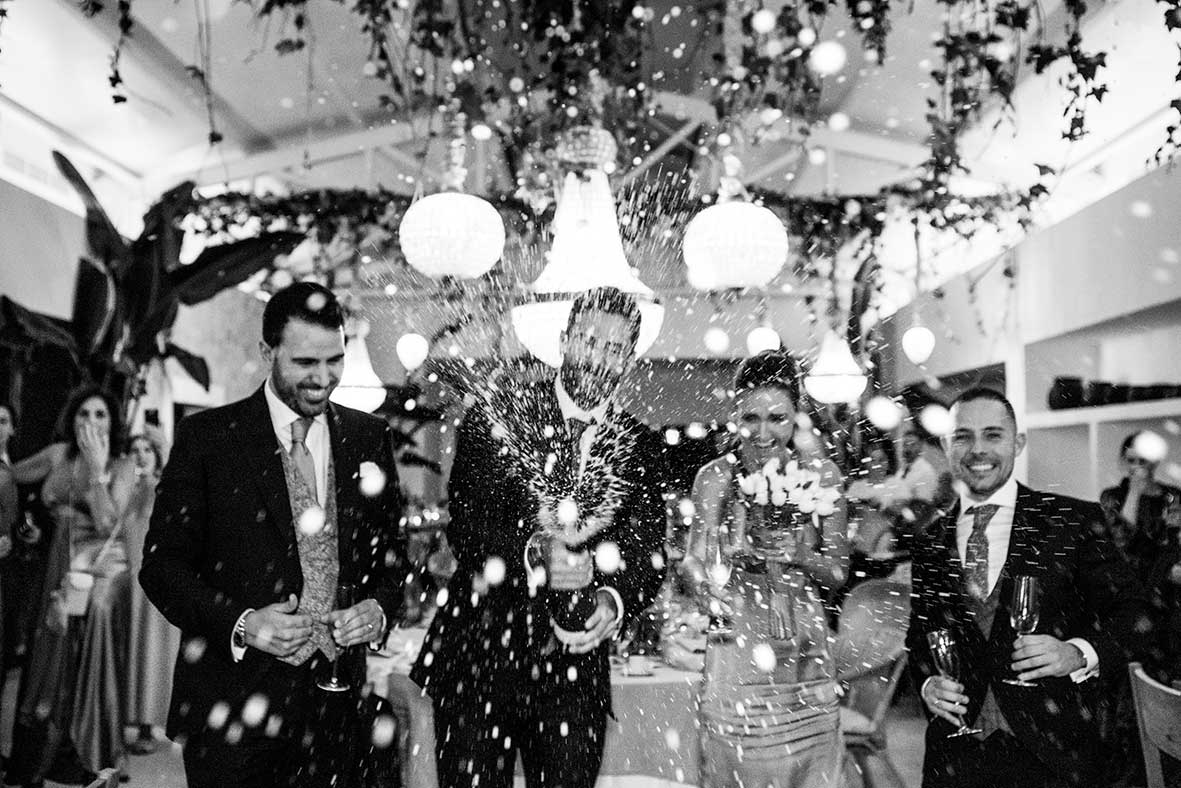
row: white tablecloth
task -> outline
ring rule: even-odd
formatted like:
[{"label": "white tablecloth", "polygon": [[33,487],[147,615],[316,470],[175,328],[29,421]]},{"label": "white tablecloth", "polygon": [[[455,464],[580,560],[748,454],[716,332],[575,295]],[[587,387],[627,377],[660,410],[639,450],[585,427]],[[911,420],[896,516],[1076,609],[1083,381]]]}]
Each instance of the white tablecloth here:
[{"label": "white tablecloth", "polygon": [[[608,720],[603,762],[596,788],[687,788],[697,783],[699,746],[696,719],[696,695],[701,675],[656,664],[650,677],[624,676],[613,668],[612,683],[614,718]],[[389,700],[399,718],[405,788],[438,788],[435,764],[433,716],[431,702],[407,676],[426,631],[419,628],[395,631],[384,655],[369,656],[369,678],[378,694]],[[523,777],[518,773],[517,785],[524,786]]]}]

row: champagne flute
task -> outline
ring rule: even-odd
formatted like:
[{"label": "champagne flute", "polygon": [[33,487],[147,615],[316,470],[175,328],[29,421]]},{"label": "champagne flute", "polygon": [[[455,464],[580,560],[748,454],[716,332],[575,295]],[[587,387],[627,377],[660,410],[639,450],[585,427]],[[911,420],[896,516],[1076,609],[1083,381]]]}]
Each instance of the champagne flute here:
[{"label": "champagne flute", "polygon": [[[932,631],[927,634],[928,645],[940,675],[959,683],[960,667],[960,662],[955,639],[950,630],[943,629]],[[947,738],[983,733],[981,729],[968,727],[961,718],[958,729],[948,735]]]},{"label": "champagne flute", "polygon": [[[347,647],[337,645],[337,656],[333,662],[330,677],[317,681],[317,686],[322,690],[329,692],[344,692],[351,688],[346,676],[341,677],[342,664],[349,653]],[[336,588],[336,611],[346,610],[354,604],[354,598],[355,590],[353,585],[348,583],[339,583]]]},{"label": "champagne flute", "polygon": [[[1016,578],[1010,607],[1010,622],[1014,630],[1021,636],[1033,634],[1039,622],[1039,602],[1040,592],[1037,577],[1021,575]],[[1010,685],[1025,687],[1036,687],[1037,683],[1014,678],[1007,678],[1002,681]]]},{"label": "champagne flute", "polygon": [[[713,532],[713,549],[708,551],[708,563],[706,567],[706,579],[715,596],[720,596],[729,583],[733,572],[732,563],[724,553],[721,542],[720,527]],[[727,620],[721,601],[711,596],[708,606],[711,617],[710,631],[724,637],[732,633],[732,624]]]}]

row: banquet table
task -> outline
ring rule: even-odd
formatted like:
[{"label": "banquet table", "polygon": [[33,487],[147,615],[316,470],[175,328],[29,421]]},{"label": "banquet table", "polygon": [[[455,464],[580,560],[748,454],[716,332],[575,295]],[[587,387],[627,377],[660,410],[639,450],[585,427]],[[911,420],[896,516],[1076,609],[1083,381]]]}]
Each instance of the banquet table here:
[{"label": "banquet table", "polygon": [[[655,664],[649,676],[624,676],[617,665],[612,668],[612,695],[614,718],[608,720],[602,767],[595,788],[688,788],[698,781],[698,743],[696,700],[701,674]],[[438,788],[435,765],[433,714],[430,700],[407,676],[425,634],[424,628],[395,630],[384,652],[368,657],[368,677],[376,693],[388,699],[397,717],[403,768],[403,784],[408,788]],[[516,785],[525,784],[519,764]]]}]

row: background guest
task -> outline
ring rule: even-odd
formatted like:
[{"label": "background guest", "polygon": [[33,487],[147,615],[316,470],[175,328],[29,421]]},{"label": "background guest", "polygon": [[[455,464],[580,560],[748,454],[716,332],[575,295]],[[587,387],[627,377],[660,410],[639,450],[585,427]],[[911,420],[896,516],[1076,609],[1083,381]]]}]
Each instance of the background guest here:
[{"label": "background guest", "polygon": [[138,737],[127,747],[132,754],[147,754],[154,750],[153,728],[166,726],[172,683],[172,669],[180,644],[180,631],[169,623],[146,597],[138,582],[139,570],[143,561],[143,549],[165,454],[162,438],[149,424],[145,433],[131,438],[128,453],[135,465],[136,481],[123,517],[123,523],[131,577],[131,620],[127,669],[127,721],[138,728]]},{"label": "background guest", "polygon": [[[21,681],[9,782],[36,783],[46,778],[68,784],[86,783],[101,768],[115,764],[122,756],[123,659],[127,643],[117,640],[118,633],[126,632],[129,594],[125,555],[117,526],[135,483],[132,462],[114,457],[110,448],[117,443],[121,427],[118,409],[111,395],[92,385],[75,392],[64,407],[58,427],[59,441],[15,465],[14,474],[20,484],[42,480],[41,497],[52,517],[53,531],[46,576],[30,654]],[[77,585],[71,594],[66,580],[80,581],[84,576],[94,580],[85,608],[70,610],[69,601],[85,592]]]}]

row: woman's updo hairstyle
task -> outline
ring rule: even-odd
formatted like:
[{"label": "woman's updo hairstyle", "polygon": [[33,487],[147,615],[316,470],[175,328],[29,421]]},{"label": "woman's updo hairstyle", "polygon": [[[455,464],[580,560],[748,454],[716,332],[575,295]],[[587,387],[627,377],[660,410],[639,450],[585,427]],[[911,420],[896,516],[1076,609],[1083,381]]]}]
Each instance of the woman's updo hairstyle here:
[{"label": "woman's updo hairstyle", "polygon": [[798,403],[799,393],[799,370],[794,358],[786,351],[781,349],[763,351],[742,361],[735,374],[733,388],[736,396],[750,390],[766,387],[778,388],[786,392],[793,403]]}]

